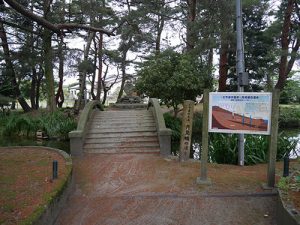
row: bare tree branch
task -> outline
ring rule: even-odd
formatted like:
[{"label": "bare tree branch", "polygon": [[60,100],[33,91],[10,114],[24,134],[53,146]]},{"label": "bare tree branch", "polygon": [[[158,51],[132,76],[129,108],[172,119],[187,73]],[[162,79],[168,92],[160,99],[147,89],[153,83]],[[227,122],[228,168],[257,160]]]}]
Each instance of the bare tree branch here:
[{"label": "bare tree branch", "polygon": [[26,17],[33,20],[42,26],[60,35],[64,34],[64,30],[68,30],[81,29],[89,31],[93,31],[107,34],[109,36],[114,36],[114,33],[111,32],[104,29],[89,26],[81,24],[68,23],[64,24],[54,24],[45,19],[44,18],[37,15],[26,9],[20,4],[17,1],[13,0],[4,0],[8,5],[21,14]]}]

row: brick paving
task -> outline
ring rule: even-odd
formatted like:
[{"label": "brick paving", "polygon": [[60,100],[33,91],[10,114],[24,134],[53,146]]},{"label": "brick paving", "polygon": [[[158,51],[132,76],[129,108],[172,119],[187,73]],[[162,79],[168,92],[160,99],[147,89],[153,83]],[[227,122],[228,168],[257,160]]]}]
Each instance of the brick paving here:
[{"label": "brick paving", "polygon": [[227,225],[241,224],[246,225],[275,224],[277,196],[273,192],[261,190],[261,183],[265,181],[266,165],[260,165],[248,167],[242,167],[230,165],[209,165],[208,175],[212,180],[212,186],[201,186],[196,184],[196,179],[200,172],[200,163],[192,161],[180,164],[176,159],[166,159],[154,154],[87,154],[81,159],[74,159],[74,178],[75,182],[74,189],[67,203],[56,221],[56,225],[115,225],[119,224],[130,225],[188,225],[205,224]]}]

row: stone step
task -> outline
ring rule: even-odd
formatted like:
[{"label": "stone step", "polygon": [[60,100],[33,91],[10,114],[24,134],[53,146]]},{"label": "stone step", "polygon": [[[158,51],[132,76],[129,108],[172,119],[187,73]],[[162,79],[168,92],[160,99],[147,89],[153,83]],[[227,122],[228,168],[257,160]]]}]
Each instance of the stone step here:
[{"label": "stone step", "polygon": [[159,148],[120,148],[102,149],[91,148],[89,149],[84,149],[85,152],[88,153],[108,154],[115,154],[134,153],[151,153],[157,154],[160,152]]},{"label": "stone step", "polygon": [[119,129],[118,127],[112,128],[103,128],[105,129],[93,128],[89,129],[88,134],[94,134],[111,133],[122,133],[139,132],[155,132],[156,130],[156,126],[152,126],[148,127],[141,127],[125,128]]},{"label": "stone step", "polygon": [[123,115],[130,114],[151,114],[153,113],[149,110],[145,110],[145,109],[143,110],[115,110],[99,111],[95,113],[98,114],[104,114],[108,113],[121,114],[125,114]]},{"label": "stone step", "polygon": [[142,121],[136,120],[131,120],[125,121],[117,120],[111,121],[103,120],[99,121],[101,120],[97,121],[94,121],[90,124],[93,126],[110,126],[108,125],[114,126],[125,125],[123,124],[130,125],[151,125],[155,125],[155,124],[154,120],[146,120]]},{"label": "stone step", "polygon": [[87,134],[86,139],[93,138],[116,138],[133,137],[157,137],[157,132],[132,132],[122,133],[118,132],[120,133],[101,133],[101,135],[98,134],[100,133],[91,133]]},{"label": "stone step", "polygon": [[130,104],[128,103],[129,104],[125,103],[117,103],[112,106],[113,108],[128,109],[139,109],[139,108],[143,109],[147,108],[148,105],[147,104],[139,103]]},{"label": "stone step", "polygon": [[142,148],[146,147],[153,148],[159,148],[159,143],[157,142],[120,142],[118,143],[105,143],[101,144],[95,143],[86,143],[84,144],[84,148],[87,149],[93,148],[100,149],[119,148]]},{"label": "stone step", "polygon": [[98,144],[113,143],[119,143],[130,142],[130,143],[134,142],[138,143],[143,142],[141,143],[148,142],[157,142],[158,144],[158,137],[156,136],[138,136],[135,136],[131,137],[112,137],[106,138],[108,137],[102,138],[104,137],[94,138],[86,138],[85,141],[86,144],[94,143]]},{"label": "stone step", "polygon": [[109,116],[109,115],[102,116],[98,115],[100,116],[96,116],[92,119],[95,120],[129,120],[127,119],[134,120],[138,120],[153,119],[153,116],[149,115],[140,116],[132,115],[134,116],[117,115],[113,115]]},{"label": "stone step", "polygon": [[121,133],[122,129],[131,129],[148,128],[146,129],[156,127],[154,123],[150,123],[144,124],[140,123],[136,123],[134,124],[91,124],[90,129],[113,129],[117,128],[121,130],[120,131]]},{"label": "stone step", "polygon": [[126,124],[143,123],[151,123],[155,124],[155,120],[152,118],[125,118],[127,119],[121,118],[113,118],[115,119],[107,118],[103,118],[101,119],[95,119],[91,122],[93,123],[104,124]]}]

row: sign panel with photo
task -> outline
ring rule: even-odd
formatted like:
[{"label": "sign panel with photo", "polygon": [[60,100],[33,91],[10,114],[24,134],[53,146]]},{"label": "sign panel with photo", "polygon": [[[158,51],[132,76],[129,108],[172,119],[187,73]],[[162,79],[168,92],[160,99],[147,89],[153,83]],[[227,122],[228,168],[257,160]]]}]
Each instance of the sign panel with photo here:
[{"label": "sign panel with photo", "polygon": [[245,92],[211,92],[209,95],[209,132],[230,133],[260,134],[268,135],[270,134],[271,118],[271,114],[272,94],[264,92],[265,93]]}]

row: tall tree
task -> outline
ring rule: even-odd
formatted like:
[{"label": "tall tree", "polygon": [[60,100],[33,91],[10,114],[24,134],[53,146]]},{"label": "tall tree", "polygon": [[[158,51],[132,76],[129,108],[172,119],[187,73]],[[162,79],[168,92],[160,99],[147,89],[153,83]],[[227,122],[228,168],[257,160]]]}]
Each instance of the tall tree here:
[{"label": "tall tree", "polygon": [[197,37],[196,22],[196,13],[197,1],[195,0],[186,0],[187,4],[187,16],[186,35],[186,50],[189,51],[193,50],[197,41]]},{"label": "tall tree", "polygon": [[60,36],[67,32],[70,32],[71,30],[78,29],[86,30],[96,32],[101,32],[105,33],[109,35],[113,35],[113,33],[100,28],[78,23],[57,23],[53,22],[53,16],[52,7],[53,2],[50,0],[45,0],[42,4],[43,17],[40,16],[32,12],[25,7],[14,0],[5,0],[5,2],[15,10],[31,20],[35,21],[39,24],[44,27],[42,36],[43,42],[43,49],[45,61],[45,66],[44,64],[45,72],[44,70],[47,84],[48,102],[48,106],[50,111],[54,111],[56,107],[54,86],[53,67],[52,62],[53,58],[52,47],[52,38],[53,32]]},{"label": "tall tree", "polygon": [[22,95],[20,91],[19,86],[17,82],[16,75],[13,64],[11,60],[10,52],[6,32],[4,28],[3,22],[0,19],[0,39],[1,39],[4,56],[4,58],[6,65],[6,72],[8,75],[12,85],[14,93],[14,96],[19,102],[24,111],[27,112],[31,110],[30,106],[27,103]]},{"label": "tall tree", "polygon": [[[288,0],[285,8],[284,15],[283,23],[282,27],[281,36],[280,44],[281,42],[281,54],[279,66],[279,77],[277,83],[275,87],[281,90],[283,89],[285,84],[288,77],[288,75],[292,68],[296,58],[296,55],[299,49],[300,45],[300,41],[298,37],[299,35],[299,28],[297,30],[298,34],[293,37],[292,32],[292,15],[295,11],[298,17],[298,21],[296,22],[296,26],[299,27],[299,22],[300,17],[298,4],[297,1],[293,0]],[[290,52],[289,50],[289,46],[292,45],[291,50]],[[288,57],[290,53],[290,58],[288,61]]]}]

